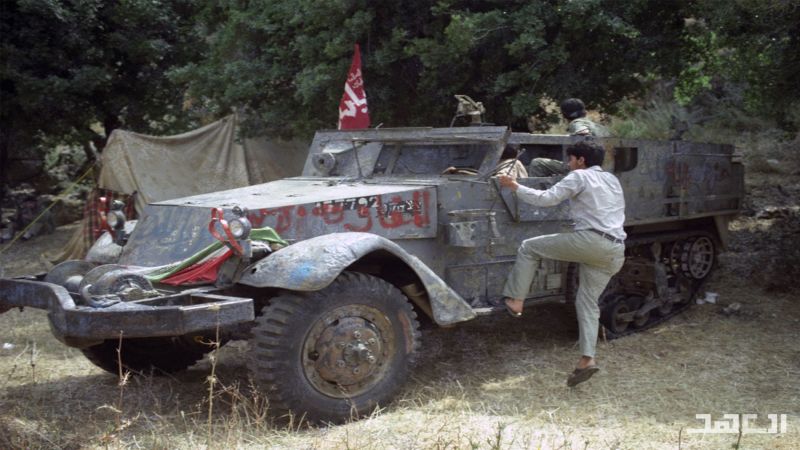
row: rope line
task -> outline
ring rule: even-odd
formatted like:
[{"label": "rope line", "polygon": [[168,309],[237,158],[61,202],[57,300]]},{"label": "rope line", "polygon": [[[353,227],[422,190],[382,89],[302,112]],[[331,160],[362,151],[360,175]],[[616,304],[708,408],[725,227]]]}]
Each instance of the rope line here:
[{"label": "rope line", "polygon": [[36,223],[57,203],[57,201],[63,198],[76,186],[93,171],[94,166],[92,165],[73,183],[53,200],[50,205],[46,208],[32,221],[21,231],[4,247],[0,251],[0,255],[7,250]]}]

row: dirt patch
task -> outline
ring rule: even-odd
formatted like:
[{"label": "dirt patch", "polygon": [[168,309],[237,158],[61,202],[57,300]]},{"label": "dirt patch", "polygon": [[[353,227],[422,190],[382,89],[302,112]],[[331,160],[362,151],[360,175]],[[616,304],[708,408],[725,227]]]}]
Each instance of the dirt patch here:
[{"label": "dirt patch", "polygon": [[62,249],[80,226],[80,221],[75,223],[57,228],[52,234],[38,236],[26,241],[19,239],[15,242],[11,241],[0,246],[0,277],[13,277],[47,272],[52,266],[47,257],[48,253],[56,253]]},{"label": "dirt patch", "polygon": [[726,254],[721,255],[722,264],[734,277],[747,279],[771,291],[789,293],[797,291],[797,280],[800,280],[800,247],[798,241],[800,231],[800,176],[756,173],[748,176],[747,185],[747,200],[745,212],[730,225],[731,234],[730,251]]}]

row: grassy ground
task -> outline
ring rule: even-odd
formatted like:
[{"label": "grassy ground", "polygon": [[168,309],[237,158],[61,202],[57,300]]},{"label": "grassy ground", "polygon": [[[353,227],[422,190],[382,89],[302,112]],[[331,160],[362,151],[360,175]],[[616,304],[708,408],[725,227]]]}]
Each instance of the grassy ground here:
[{"label": "grassy ground", "polygon": [[399,399],[368,419],[339,426],[307,428],[301,424],[273,423],[265,414],[269,406],[249,388],[245,365],[248,344],[240,342],[221,348],[216,374],[226,388],[215,396],[211,433],[207,426],[209,360],[204,361],[179,376],[133,378],[121,390],[116,379],[91,365],[79,352],[61,345],[48,334],[45,314],[39,311],[11,312],[0,317],[3,341],[17,345],[0,356],[0,431],[2,447],[37,448],[125,447],[134,448],[195,448],[210,443],[212,448],[255,447],[298,448],[678,448],[730,448],[739,436],[687,434],[686,429],[702,427],[695,414],[708,413],[720,420],[725,413],[788,413],[789,431],[782,435],[742,435],[741,448],[797,448],[800,443],[800,387],[795,378],[800,371],[800,350],[794,342],[800,323],[800,302],[791,294],[767,295],[747,282],[716,278],[709,287],[720,294],[721,303],[740,302],[740,315],[721,315],[722,305],[701,305],[651,331],[599,345],[603,370],[595,379],[573,390],[565,387],[565,377],[577,354],[574,347],[575,331],[568,312],[561,305],[538,309],[523,320],[497,317],[455,329],[426,331],[421,361]]},{"label": "grassy ground", "polygon": [[[80,353],[57,342],[49,332],[45,313],[37,310],[13,311],[0,315],[0,343],[14,346],[0,350],[0,448],[231,448],[474,449],[730,449],[738,443],[742,449],[800,449],[800,347],[796,342],[800,323],[800,296],[793,283],[782,287],[765,283],[778,255],[768,252],[768,242],[796,245],[796,236],[776,236],[780,215],[758,216],[767,207],[793,208],[800,202],[800,176],[765,174],[747,181],[753,212],[732,224],[733,251],[726,253],[706,289],[720,294],[718,305],[698,305],[655,329],[599,345],[599,362],[604,369],[589,382],[574,389],[566,388],[565,379],[577,358],[576,327],[570,311],[560,304],[529,310],[521,321],[506,317],[483,318],[456,328],[425,330],[420,361],[399,397],[369,418],[338,426],[308,427],[300,420],[276,423],[268,415],[269,405],[250,385],[245,365],[249,344],[237,341],[220,349],[215,370],[220,383],[215,389],[210,420],[207,378],[213,366],[207,358],[184,373],[171,377],[137,377],[120,386],[117,379],[90,364]],[[689,434],[687,429],[703,427],[695,414],[710,414],[716,420],[729,413],[756,413],[761,418],[754,426],[767,427],[766,414],[788,414],[788,431],[782,434]],[[37,254],[67,242],[68,231],[19,244],[0,255],[6,277],[45,268]],[[722,314],[723,307],[736,302],[742,307],[735,315]],[[777,183],[786,195],[770,191]]]}]

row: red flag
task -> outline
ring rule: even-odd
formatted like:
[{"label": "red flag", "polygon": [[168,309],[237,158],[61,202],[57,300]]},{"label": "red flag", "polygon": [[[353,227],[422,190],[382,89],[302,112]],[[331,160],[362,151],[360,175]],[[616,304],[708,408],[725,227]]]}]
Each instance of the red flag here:
[{"label": "red flag", "polygon": [[361,62],[359,45],[355,43],[355,51],[344,89],[344,93],[341,100],[339,108],[339,116],[338,129],[353,129],[368,128],[370,123],[364,86],[361,69]]}]

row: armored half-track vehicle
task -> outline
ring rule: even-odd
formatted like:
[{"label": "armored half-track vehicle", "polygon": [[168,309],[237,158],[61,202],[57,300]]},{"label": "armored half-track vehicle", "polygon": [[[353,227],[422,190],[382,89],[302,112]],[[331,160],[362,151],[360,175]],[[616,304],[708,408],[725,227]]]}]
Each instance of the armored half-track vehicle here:
[{"label": "armored half-track vehicle", "polygon": [[[518,144],[524,151],[518,158],[526,166],[535,158],[565,159],[565,148],[582,137],[512,133],[505,127],[488,127],[392,129],[318,132],[313,140],[302,176],[247,187],[149,204],[135,227],[114,210],[107,217],[112,231],[101,238],[83,260],[62,263],[43,276],[0,280],[0,311],[27,306],[48,310],[52,331],[64,344],[79,348],[95,365],[117,373],[117,347],[121,345],[121,364],[130,371],[174,372],[190,366],[212,349],[208,339],[250,339],[248,365],[253,379],[265,391],[275,412],[293,411],[315,421],[339,421],[388,403],[405,379],[420,343],[419,322],[424,319],[440,326],[452,326],[498,311],[488,302],[499,296],[521,240],[538,235],[571,230],[567,204],[542,209],[520,202],[511,191],[501,189],[493,175],[507,144]],[[743,196],[743,167],[734,160],[733,147],[680,141],[658,142],[606,138],[600,141],[607,149],[604,168],[618,176],[626,194],[626,263],[601,298],[601,321],[611,337],[650,327],[687,307],[715,266],[717,252],[725,243],[728,220],[739,212]],[[579,277],[576,265],[545,260],[530,288],[526,303],[573,302]],[[559,181],[556,177],[518,179],[522,185],[544,189]]]}]

